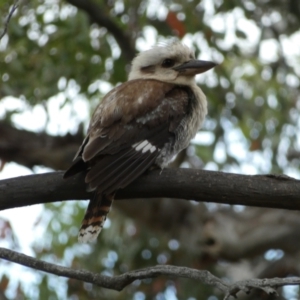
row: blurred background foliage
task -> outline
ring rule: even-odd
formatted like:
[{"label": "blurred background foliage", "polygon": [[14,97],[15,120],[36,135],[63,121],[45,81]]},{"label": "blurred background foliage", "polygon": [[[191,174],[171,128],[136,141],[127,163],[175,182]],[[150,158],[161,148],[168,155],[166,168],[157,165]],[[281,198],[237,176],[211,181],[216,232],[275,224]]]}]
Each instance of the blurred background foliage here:
[{"label": "blurred background foliage", "polygon": [[[209,101],[209,114],[203,127],[190,148],[177,158],[174,165],[247,174],[268,173],[282,173],[299,178],[300,146],[299,134],[300,16],[300,0],[207,0],[199,1],[67,0],[23,1],[9,23],[8,33],[0,41],[0,132],[4,124],[16,129],[14,143],[9,136],[0,135],[0,156],[3,173],[11,162],[18,162],[19,151],[11,151],[21,146],[16,142],[21,129],[45,133],[54,139],[58,136],[67,138],[71,134],[79,136],[72,153],[65,153],[66,147],[56,142],[63,161],[60,165],[51,161],[52,143],[45,143],[45,147],[35,146],[34,155],[43,151],[43,158],[31,167],[34,172],[65,168],[84,135],[92,111],[103,96],[114,86],[126,80],[131,60],[137,52],[176,37],[195,50],[197,57],[219,63],[217,68],[196,78]],[[290,219],[284,211],[279,219],[277,211],[192,203],[162,199],[156,200],[120,201],[110,214],[105,229],[95,245],[78,245],[76,235],[86,206],[86,202],[50,204],[45,205],[32,231],[25,233],[34,237],[30,247],[31,255],[55,263],[105,274],[115,275],[139,268],[166,263],[210,270],[216,275],[233,280],[253,277],[298,275],[300,268],[296,262],[299,255],[296,231],[299,224],[297,212]],[[17,270],[2,262],[6,267],[1,273],[0,290],[4,299],[130,299],[139,300],[186,299],[213,300],[223,298],[214,288],[187,280],[160,278],[136,282],[121,292],[110,291],[88,284],[22,269],[30,274],[28,281],[16,275]],[[7,247],[22,250],[9,222],[3,219],[0,233]],[[280,222],[282,215],[286,215],[287,241],[283,242],[280,233],[271,241],[267,238]],[[298,287],[281,289],[279,299],[299,299]],[[247,238],[249,233],[255,237],[247,251],[240,242],[231,242],[240,234]],[[3,23],[13,2],[0,0],[0,13]],[[241,295],[241,299],[273,299],[269,295],[252,293],[248,296]],[[22,152],[25,161],[32,153],[29,139]],[[257,227],[268,228],[263,246]],[[271,218],[261,221],[263,213]],[[289,224],[289,219],[298,220]],[[286,246],[295,243],[295,248]]]}]

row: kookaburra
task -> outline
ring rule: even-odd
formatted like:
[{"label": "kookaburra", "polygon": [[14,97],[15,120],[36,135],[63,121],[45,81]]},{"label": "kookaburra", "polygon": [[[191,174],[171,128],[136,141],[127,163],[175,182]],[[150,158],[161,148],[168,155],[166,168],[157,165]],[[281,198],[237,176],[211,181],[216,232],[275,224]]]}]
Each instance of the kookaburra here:
[{"label": "kookaburra", "polygon": [[157,46],[147,51],[140,53],[133,61],[128,81],[114,88],[105,96],[96,109],[91,119],[87,135],[76,155],[72,166],[65,172],[64,179],[82,171],[87,171],[85,179],[90,191],[95,191],[95,196],[90,201],[80,229],[78,238],[80,242],[88,242],[96,239],[102,228],[117,190],[125,187],[153,166],[164,168],[177,153],[186,147],[199,129],[207,112],[207,104],[205,95],[195,82],[195,75],[207,71],[215,66],[215,62],[196,60],[193,51],[179,42],[173,42],[165,46]]}]

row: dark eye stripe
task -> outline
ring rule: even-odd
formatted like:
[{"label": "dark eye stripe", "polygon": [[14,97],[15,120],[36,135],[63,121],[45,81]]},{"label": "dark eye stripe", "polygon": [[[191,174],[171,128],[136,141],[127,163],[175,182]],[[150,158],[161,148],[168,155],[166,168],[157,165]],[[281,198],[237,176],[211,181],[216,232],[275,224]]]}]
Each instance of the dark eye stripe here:
[{"label": "dark eye stripe", "polygon": [[144,73],[154,73],[155,71],[155,65],[148,65],[150,66],[145,66],[140,68],[141,72]]}]

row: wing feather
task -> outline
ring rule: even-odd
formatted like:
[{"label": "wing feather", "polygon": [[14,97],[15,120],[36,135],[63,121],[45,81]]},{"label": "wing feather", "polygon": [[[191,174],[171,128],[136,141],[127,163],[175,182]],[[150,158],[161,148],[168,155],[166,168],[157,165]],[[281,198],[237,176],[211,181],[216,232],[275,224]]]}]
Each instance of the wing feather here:
[{"label": "wing feather", "polygon": [[106,194],[115,192],[118,188],[123,188],[147,170],[154,163],[161,150],[166,143],[174,143],[176,129],[188,111],[188,95],[184,89],[175,85],[154,80],[133,80],[125,83],[112,90],[103,100],[95,111],[90,124],[88,135],[78,153],[78,157],[75,162],[76,166],[65,173],[69,176],[85,168],[89,170],[85,179],[91,190]]},{"label": "wing feather", "polygon": [[102,193],[107,194],[111,193],[119,189],[124,187],[123,181],[127,181],[132,182],[137,178],[149,168],[149,164],[153,164],[156,158],[157,154],[153,153],[146,154],[141,157],[140,155],[133,153],[132,155],[128,156],[120,163],[120,167],[113,169],[104,179],[100,176],[94,180],[94,182],[90,183],[100,187],[97,189]]},{"label": "wing feather", "polygon": [[[124,83],[116,88],[106,95],[93,115],[88,132],[89,139],[83,151],[82,156],[85,161],[91,160],[94,157],[99,154],[110,144],[122,138],[125,131],[133,125],[134,121],[157,109],[162,103],[165,98],[165,95],[174,88],[173,84],[166,83],[155,80],[133,80]],[[158,125],[154,122],[151,127]]]}]

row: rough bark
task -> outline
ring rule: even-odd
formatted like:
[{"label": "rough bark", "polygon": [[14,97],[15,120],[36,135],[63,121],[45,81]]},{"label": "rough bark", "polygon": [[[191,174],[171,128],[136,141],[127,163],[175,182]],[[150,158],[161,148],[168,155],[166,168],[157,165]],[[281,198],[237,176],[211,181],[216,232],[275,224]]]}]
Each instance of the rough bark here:
[{"label": "rough bark", "polygon": [[201,245],[202,252],[207,253],[212,257],[221,258],[232,261],[237,261],[243,258],[254,258],[270,249],[280,249],[288,253],[297,253],[300,247],[300,234],[299,230],[300,222],[300,211],[291,211],[261,208],[247,208],[241,212],[235,212],[232,210],[222,210],[215,212],[208,217],[202,228],[201,233],[198,237],[198,244]]},{"label": "rough bark", "polygon": [[[117,192],[116,199],[144,198],[158,198],[165,197],[190,200],[261,207],[280,208],[296,210],[300,209],[300,181],[287,176],[279,175],[242,175],[212,171],[189,169],[166,169],[161,172],[160,170],[154,170],[145,174],[124,189]],[[63,180],[63,171],[43,174],[18,177],[0,181],[0,188],[1,198],[0,209],[4,209],[35,204],[75,199],[89,199],[91,194],[87,192],[85,186],[83,177],[84,173],[67,180]]]}]

